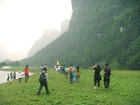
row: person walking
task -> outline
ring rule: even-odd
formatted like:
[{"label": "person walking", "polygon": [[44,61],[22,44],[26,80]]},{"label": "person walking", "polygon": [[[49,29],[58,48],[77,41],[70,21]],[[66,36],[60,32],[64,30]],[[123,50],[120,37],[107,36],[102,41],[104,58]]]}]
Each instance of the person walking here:
[{"label": "person walking", "polygon": [[71,64],[69,69],[70,77],[70,82],[72,85],[73,79],[73,73],[74,69],[72,65]]},{"label": "person walking", "polygon": [[29,69],[27,64],[26,67],[24,69],[25,79],[26,84],[27,83],[29,76]]},{"label": "person walking", "polygon": [[8,74],[7,81],[9,81],[10,76],[8,72],[7,76]]},{"label": "person walking", "polygon": [[109,89],[110,81],[111,70],[108,66],[108,64],[104,65],[106,66],[104,69],[104,84],[105,88]]},{"label": "person walking", "polygon": [[40,95],[41,90],[44,85],[46,92],[46,94],[50,94],[49,90],[48,89],[48,79],[47,68],[45,66],[44,69],[42,73],[40,74],[39,83],[40,81],[40,86],[38,90],[37,95]]},{"label": "person walking", "polygon": [[80,83],[80,73],[81,73],[79,69],[79,66],[77,66],[76,78],[76,82],[79,83]]},{"label": "person walking", "polygon": [[95,70],[94,73],[94,88],[96,91],[96,83],[98,80],[98,88],[100,88],[100,86],[101,74],[100,76],[101,69],[99,64],[95,64],[97,65],[92,68]]}]

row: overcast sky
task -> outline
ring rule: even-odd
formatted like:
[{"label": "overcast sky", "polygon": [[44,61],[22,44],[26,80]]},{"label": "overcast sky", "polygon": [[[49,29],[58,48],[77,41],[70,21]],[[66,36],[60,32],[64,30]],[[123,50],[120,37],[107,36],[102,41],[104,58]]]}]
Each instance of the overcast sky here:
[{"label": "overcast sky", "polygon": [[42,36],[43,31],[49,28],[55,28],[59,30],[60,30],[61,22],[66,19],[70,19],[72,13],[71,0],[0,0],[0,46],[1,45],[5,48],[8,53],[8,58],[12,60],[17,60],[26,57],[29,50],[32,46],[35,41],[36,40]]}]

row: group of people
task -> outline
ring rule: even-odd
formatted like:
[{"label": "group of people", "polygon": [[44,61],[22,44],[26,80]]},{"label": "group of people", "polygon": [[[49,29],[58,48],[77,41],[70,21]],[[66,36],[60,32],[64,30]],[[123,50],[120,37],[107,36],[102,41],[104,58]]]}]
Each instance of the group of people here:
[{"label": "group of people", "polygon": [[12,73],[11,71],[10,75],[8,72],[7,76],[8,75],[7,80],[8,82],[11,78],[11,80],[15,80],[16,78],[16,72]]},{"label": "group of people", "polygon": [[[100,76],[101,69],[99,64],[96,64],[93,68],[94,71],[95,69],[94,74],[94,89],[96,89],[96,82],[98,82],[98,88],[100,88],[100,86],[101,74]],[[109,89],[110,80],[111,70],[108,66],[108,64],[105,64],[104,73],[103,75],[104,79],[104,84],[105,88]]]},{"label": "group of people", "polygon": [[[57,65],[56,68],[55,67],[57,73],[65,74],[65,77],[67,80],[68,76],[69,73],[70,77],[70,84],[74,83],[72,82],[76,80],[77,83],[80,83],[80,72],[81,74],[79,67],[80,66],[74,66],[74,68],[71,64],[70,67],[64,66],[66,65],[61,66]],[[48,74],[47,72],[48,68],[46,64],[43,66],[42,64],[40,67],[40,75],[39,79],[40,85],[38,90],[37,95],[40,95],[41,90],[44,85],[46,92],[46,94],[50,94],[48,87]],[[93,67],[94,73],[94,89],[96,89],[96,81],[98,84],[98,88],[100,88],[100,82],[101,78],[100,71],[101,73],[101,68],[99,64],[97,64]],[[104,70],[104,84],[105,88],[108,88],[109,89],[110,80],[111,70],[108,66],[108,64],[106,64]],[[29,76],[29,69],[27,64],[26,67],[24,69],[25,78],[25,82],[27,83]],[[10,77],[11,79],[11,80],[13,79],[11,78],[16,79],[16,73],[15,71],[13,75],[12,71],[9,76],[9,73],[8,76],[7,80],[8,82]],[[21,71],[19,71],[18,76],[18,80],[20,84],[21,82],[23,73],[22,75]]]},{"label": "group of people", "polygon": [[73,81],[77,81],[75,82],[80,83],[80,73],[81,73],[79,69],[79,66],[74,66],[74,68],[71,64],[70,67],[63,65],[59,66],[61,65],[56,65],[55,67],[56,73],[60,74],[58,73],[65,74],[65,78],[67,79],[68,78],[68,74],[70,74],[70,83],[72,84]]},{"label": "group of people", "polygon": [[[22,75],[25,75],[25,82],[27,83],[29,76],[29,69],[27,64],[26,67],[24,69],[24,74],[22,74],[20,70],[18,73],[18,82],[21,83],[22,77]],[[8,75],[7,80],[8,82],[11,78],[11,80],[15,80],[16,78],[16,72],[12,73],[11,71],[10,75],[8,72],[7,76]]]}]

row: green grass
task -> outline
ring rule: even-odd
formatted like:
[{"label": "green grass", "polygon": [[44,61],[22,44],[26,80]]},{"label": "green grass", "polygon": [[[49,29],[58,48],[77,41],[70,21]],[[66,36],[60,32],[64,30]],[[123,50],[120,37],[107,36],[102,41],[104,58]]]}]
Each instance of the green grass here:
[{"label": "green grass", "polygon": [[[69,78],[65,79],[63,74],[56,74],[56,73],[53,69],[49,69],[48,71],[49,77],[48,88],[49,86],[50,95],[46,95],[45,92],[45,88],[42,89],[40,96],[37,96],[36,94],[38,90],[39,86],[38,77],[39,79],[39,72],[38,72],[34,75],[30,77],[28,83],[24,83],[24,77],[21,84],[19,84],[17,80],[15,81],[2,84],[0,84],[0,105],[139,105],[140,103],[140,75],[140,71],[130,71],[124,70],[126,71],[121,71],[113,70],[112,73],[111,78],[110,89],[108,90],[104,88],[103,83],[103,78],[101,81],[101,88],[96,90],[94,90],[93,81],[93,71],[91,70],[83,70],[81,71],[80,84],[75,83],[71,84],[70,85]],[[103,74],[103,71],[100,73]],[[39,69],[37,70],[35,71],[39,71]]]}]

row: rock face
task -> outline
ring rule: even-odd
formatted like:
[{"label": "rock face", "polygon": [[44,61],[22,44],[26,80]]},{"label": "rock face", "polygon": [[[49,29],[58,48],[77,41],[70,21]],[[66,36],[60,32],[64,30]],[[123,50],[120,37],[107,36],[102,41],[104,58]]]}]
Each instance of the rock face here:
[{"label": "rock face", "polygon": [[42,49],[32,57],[28,59],[21,61],[22,65],[27,63],[31,65],[40,65],[45,63],[50,66],[53,66],[58,59],[61,63],[59,64],[71,65],[71,64],[75,65],[79,65],[80,67],[87,68],[91,67],[98,62],[103,66],[106,62],[113,66],[118,68],[116,69],[123,69],[123,67],[127,67],[127,69],[135,69],[135,70],[140,68],[140,23],[140,18],[139,20],[140,15],[139,10],[140,12],[140,5],[139,7],[140,1],[138,0],[87,0],[71,0],[72,2],[73,13],[70,22],[68,31],[67,31],[49,45]]},{"label": "rock face", "polygon": [[30,50],[28,54],[28,58],[29,57],[33,56],[36,52],[40,50],[46,46],[54,40],[59,36],[59,31],[55,29],[47,29],[43,34],[41,38],[36,41],[35,42],[33,46]]}]

